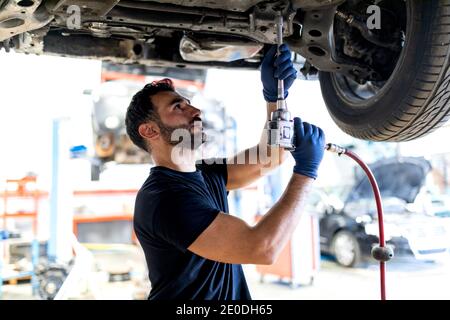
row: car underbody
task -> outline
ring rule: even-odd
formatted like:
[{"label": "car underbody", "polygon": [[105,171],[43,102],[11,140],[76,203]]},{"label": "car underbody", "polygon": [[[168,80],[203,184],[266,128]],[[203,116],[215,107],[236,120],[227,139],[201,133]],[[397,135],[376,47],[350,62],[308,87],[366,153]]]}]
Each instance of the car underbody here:
[{"label": "car underbody", "polygon": [[212,67],[225,68],[258,69],[270,45],[276,43],[276,22],[279,15],[283,17],[283,38],[294,54],[294,58],[300,67],[299,75],[307,79],[319,78],[323,97],[331,117],[344,132],[361,139],[377,141],[408,141],[424,136],[444,124],[450,116],[450,84],[448,72],[450,64],[450,0],[234,0],[228,1],[206,0],[0,0],[0,49],[25,53],[50,54],[61,56],[91,58],[118,64],[140,65],[153,67],[206,68]]},{"label": "car underbody", "polygon": [[[164,66],[221,66],[241,68],[258,68],[263,52],[263,45],[276,43],[275,21],[277,14],[281,13],[285,19],[284,36],[293,51],[297,52],[307,60],[302,72],[313,74],[320,70],[345,74],[360,82],[369,80],[382,81],[389,77],[401,48],[402,35],[400,26],[394,15],[390,15],[391,21],[380,34],[372,32],[362,23],[357,24],[356,15],[367,19],[366,8],[372,1],[351,1],[358,4],[348,11],[343,0],[328,0],[260,1],[256,0],[234,1],[134,1],[130,0],[86,1],[69,0],[49,1],[26,1],[4,0],[0,2],[0,18],[0,40],[6,49],[13,48],[18,52],[51,53],[59,55],[94,58],[121,63],[135,63]],[[339,22],[333,36],[333,23],[336,18]],[[355,27],[364,31],[357,35],[351,30]],[[334,49],[334,37],[339,38]],[[390,5],[383,5],[387,12]]]}]

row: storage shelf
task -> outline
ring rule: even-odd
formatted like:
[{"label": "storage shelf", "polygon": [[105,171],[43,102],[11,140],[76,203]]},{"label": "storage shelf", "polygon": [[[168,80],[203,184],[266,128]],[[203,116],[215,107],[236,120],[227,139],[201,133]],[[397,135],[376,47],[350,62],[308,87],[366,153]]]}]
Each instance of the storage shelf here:
[{"label": "storage shelf", "polygon": [[32,218],[36,216],[37,216],[38,213],[36,212],[24,212],[22,213],[8,213],[0,214],[0,218]]},{"label": "storage shelf", "polygon": [[[9,257],[9,253],[1,251],[0,262],[0,296],[1,294],[1,287],[4,281],[9,282],[9,284],[15,284],[18,279],[29,277],[33,278],[36,276],[34,272],[36,268],[39,255],[39,248],[36,249],[35,244],[37,240],[37,229],[39,209],[38,210],[40,197],[45,194],[36,188],[36,176],[28,176],[21,179],[10,179],[6,180],[7,185],[1,195],[3,199],[3,211],[0,215],[1,229],[6,229],[8,219],[17,219],[26,218],[32,220],[32,233],[30,241],[28,234],[19,238],[14,238],[2,239],[0,246],[6,245],[6,250],[9,250],[9,245],[16,243],[30,243],[31,255],[31,262],[32,270],[26,271],[17,271],[9,267],[8,261]],[[23,210],[12,212],[15,209],[9,208],[10,202],[16,202],[16,199],[24,199],[33,204],[33,208],[28,208],[28,210]],[[36,282],[32,285],[33,293],[37,291]],[[14,184],[18,188],[10,188]],[[7,264],[3,265],[4,258]],[[33,183],[33,187],[29,186]]]},{"label": "storage shelf", "polygon": [[33,271],[24,271],[22,272],[17,272],[13,274],[8,272],[2,274],[1,279],[4,281],[9,281],[9,280],[33,276]]}]

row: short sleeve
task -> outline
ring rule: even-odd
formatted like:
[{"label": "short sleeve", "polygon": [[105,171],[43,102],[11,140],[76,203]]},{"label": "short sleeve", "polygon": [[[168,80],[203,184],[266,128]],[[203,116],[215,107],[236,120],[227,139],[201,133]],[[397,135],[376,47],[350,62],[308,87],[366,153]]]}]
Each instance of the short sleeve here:
[{"label": "short sleeve", "polygon": [[160,199],[155,211],[154,221],[154,232],[161,238],[184,252],[212,222],[222,210],[216,208],[203,198],[188,190],[178,191],[170,196],[167,196]]}]

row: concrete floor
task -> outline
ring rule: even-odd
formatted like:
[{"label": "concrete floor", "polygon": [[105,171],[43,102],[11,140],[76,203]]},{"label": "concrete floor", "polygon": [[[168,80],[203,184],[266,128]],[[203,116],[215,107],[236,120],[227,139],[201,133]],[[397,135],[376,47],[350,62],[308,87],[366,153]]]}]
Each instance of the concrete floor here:
[{"label": "concrete floor", "polygon": [[[340,267],[333,261],[321,261],[321,268],[314,280],[313,286],[303,286],[293,289],[286,283],[281,283],[277,278],[266,279],[264,283],[259,282],[259,276],[253,272],[246,272],[253,299],[296,300],[376,300],[380,298],[379,265],[375,263],[363,268],[348,269]],[[388,299],[397,300],[426,300],[430,299],[441,300],[450,300],[450,264],[448,260],[437,263],[422,262],[403,260],[388,262],[386,280],[386,294]]]},{"label": "concrete floor", "polygon": [[[349,269],[340,267],[334,262],[323,258],[319,273],[315,276],[313,285],[303,285],[293,288],[286,281],[282,282],[275,276],[266,276],[264,283],[260,283],[260,277],[253,266],[248,265],[244,267],[250,289],[253,299],[259,300],[379,300],[379,266],[375,263],[361,268]],[[450,300],[450,261],[446,260],[438,263],[422,262],[397,259],[387,264],[387,298],[394,300],[426,300],[430,299],[443,300]],[[107,272],[101,270],[94,273],[93,279],[96,279],[95,292],[82,292],[72,299],[126,300],[135,299],[145,299],[149,288],[141,280],[142,273],[133,272],[133,279],[129,281],[117,282],[108,282]],[[27,299],[36,299],[31,296],[31,288],[29,284],[20,285],[5,285],[2,289],[3,294],[1,298],[6,300]]]}]

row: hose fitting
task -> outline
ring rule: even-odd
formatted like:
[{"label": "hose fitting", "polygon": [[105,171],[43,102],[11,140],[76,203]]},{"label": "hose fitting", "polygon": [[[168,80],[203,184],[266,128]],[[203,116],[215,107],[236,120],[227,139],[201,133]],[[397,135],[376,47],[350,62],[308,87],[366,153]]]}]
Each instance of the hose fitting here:
[{"label": "hose fitting", "polygon": [[337,153],[339,156],[346,153],[347,151],[346,149],[342,147],[335,144],[329,143],[325,146],[325,148],[326,150],[334,153]]},{"label": "hose fitting", "polygon": [[389,246],[382,247],[380,246],[374,246],[371,251],[372,257],[378,261],[386,262],[390,260],[394,257],[394,253],[393,249]]}]

